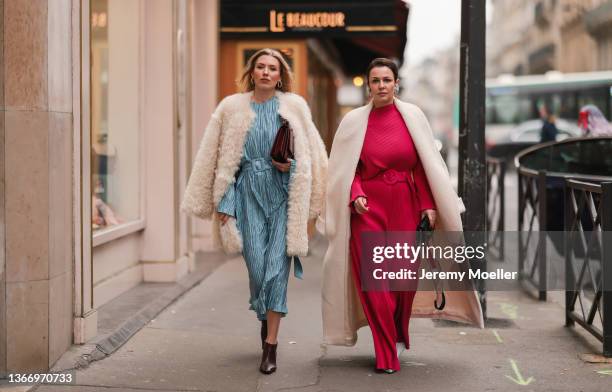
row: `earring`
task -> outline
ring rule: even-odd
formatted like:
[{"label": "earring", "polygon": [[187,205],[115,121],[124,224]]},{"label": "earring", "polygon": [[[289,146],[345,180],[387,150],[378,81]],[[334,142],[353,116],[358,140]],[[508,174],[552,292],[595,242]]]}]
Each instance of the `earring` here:
[{"label": "earring", "polygon": [[279,80],[276,85],[277,89],[282,89],[282,82],[283,81]]}]

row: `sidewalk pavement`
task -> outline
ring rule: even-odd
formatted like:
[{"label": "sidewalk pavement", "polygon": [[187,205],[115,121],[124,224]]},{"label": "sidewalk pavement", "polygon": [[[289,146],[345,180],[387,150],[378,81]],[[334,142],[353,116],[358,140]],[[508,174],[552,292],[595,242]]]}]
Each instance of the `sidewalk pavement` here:
[{"label": "sidewalk pavement", "polygon": [[466,326],[423,319],[411,319],[411,349],[401,356],[402,370],[392,375],[374,373],[372,337],[368,328],[361,328],[356,347],[324,346],[321,342],[320,286],[322,254],[325,248],[323,240],[318,237],[311,256],[303,260],[305,276],[302,281],[291,278],[288,297],[290,314],[281,322],[277,372],[269,377],[258,373],[260,356],[259,323],[248,307],[248,279],[242,258],[231,259],[157,316],[112,355],[76,372],[76,385],[68,386],[43,385],[34,388],[37,392],[58,391],[207,391],[211,392],[266,391],[349,391],[353,392],[368,391],[586,391],[612,391],[612,364],[594,364],[583,362],[578,354],[602,352],[600,343],[578,328],[564,328],[563,306],[556,302],[541,303],[520,292],[488,292],[488,307],[491,326],[482,330]]}]

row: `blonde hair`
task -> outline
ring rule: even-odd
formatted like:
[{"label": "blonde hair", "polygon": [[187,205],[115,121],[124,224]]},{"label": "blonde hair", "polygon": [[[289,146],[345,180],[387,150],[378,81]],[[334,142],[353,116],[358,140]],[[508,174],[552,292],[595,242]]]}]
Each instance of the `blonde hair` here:
[{"label": "blonde hair", "polygon": [[292,87],[293,78],[293,74],[289,65],[279,51],[268,48],[264,48],[253,54],[248,60],[244,71],[238,82],[243,91],[253,91],[255,87],[251,74],[255,67],[257,59],[263,55],[268,55],[277,59],[280,65],[281,87],[277,87],[275,88],[283,92],[290,92]]}]

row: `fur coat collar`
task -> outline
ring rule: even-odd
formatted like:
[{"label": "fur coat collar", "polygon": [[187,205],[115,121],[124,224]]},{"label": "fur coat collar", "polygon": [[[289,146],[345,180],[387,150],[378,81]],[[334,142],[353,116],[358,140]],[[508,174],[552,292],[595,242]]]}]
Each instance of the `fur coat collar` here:
[{"label": "fur coat collar", "polygon": [[[181,207],[183,212],[205,219],[213,219],[213,242],[229,253],[242,252],[242,242],[234,218],[224,225],[220,225],[216,218],[216,209],[229,186],[233,184],[243,155],[246,137],[255,117],[255,113],[250,106],[252,92],[235,94],[224,98],[216,108],[204,133],[185,192]],[[309,220],[314,220],[320,214],[324,200],[327,164],[327,152],[318,132],[312,121],[310,110],[304,99],[297,94],[276,92],[279,103],[279,114],[289,122],[293,132],[296,167],[289,184],[287,235],[287,255],[305,256],[308,251],[307,225]]]}]

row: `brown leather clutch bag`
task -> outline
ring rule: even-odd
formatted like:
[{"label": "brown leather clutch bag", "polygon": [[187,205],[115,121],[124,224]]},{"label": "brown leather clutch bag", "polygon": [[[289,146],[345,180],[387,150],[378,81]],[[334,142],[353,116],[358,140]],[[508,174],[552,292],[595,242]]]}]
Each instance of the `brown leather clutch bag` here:
[{"label": "brown leather clutch bag", "polygon": [[280,127],[277,132],[274,142],[271,149],[270,156],[276,161],[282,163],[287,163],[289,160],[294,158],[293,149],[293,139],[292,130],[289,123],[286,119],[282,118],[281,120],[282,122]]}]

